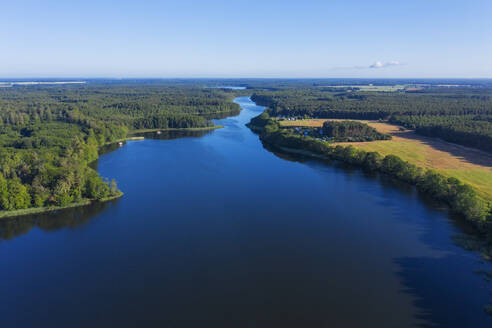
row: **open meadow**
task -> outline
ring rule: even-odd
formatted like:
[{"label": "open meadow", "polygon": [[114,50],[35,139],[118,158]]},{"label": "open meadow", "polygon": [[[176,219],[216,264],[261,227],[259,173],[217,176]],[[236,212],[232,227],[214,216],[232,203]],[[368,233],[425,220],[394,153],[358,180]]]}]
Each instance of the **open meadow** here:
[{"label": "open meadow", "polygon": [[[435,138],[431,138],[418,135],[412,131],[393,124],[383,122],[358,120],[375,128],[380,132],[392,135],[392,140],[384,140],[368,142],[350,142],[336,143],[343,145],[349,145],[369,151],[378,152],[382,155],[394,154],[405,160],[418,166],[435,170],[447,176],[453,176],[468,184],[472,185],[483,198],[492,201],[492,155],[475,149],[454,144]],[[280,126],[292,126],[321,127],[327,119],[306,119],[293,121],[280,121]]]}]

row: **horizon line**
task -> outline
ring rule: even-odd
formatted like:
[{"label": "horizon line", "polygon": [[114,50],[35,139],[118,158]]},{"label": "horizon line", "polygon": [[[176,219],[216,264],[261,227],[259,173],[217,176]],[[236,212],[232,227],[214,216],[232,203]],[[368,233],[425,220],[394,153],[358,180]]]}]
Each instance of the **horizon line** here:
[{"label": "horizon line", "polygon": [[81,77],[83,76],[60,77],[46,77],[41,76],[37,77],[0,77],[0,82],[12,82],[8,80],[40,80],[44,79],[49,80],[80,80],[84,79],[91,80],[127,80],[131,79],[164,80],[176,79],[189,80],[203,80],[208,79],[225,80],[229,79],[244,80],[260,79],[269,80],[281,79],[282,80],[310,80],[345,79],[374,80],[396,80],[425,79],[429,80],[448,79],[475,80],[492,80],[492,77],[308,77],[310,76],[302,77],[219,77],[215,76],[197,77],[147,77],[143,76],[135,77],[112,77],[108,76],[94,77],[89,76]]}]

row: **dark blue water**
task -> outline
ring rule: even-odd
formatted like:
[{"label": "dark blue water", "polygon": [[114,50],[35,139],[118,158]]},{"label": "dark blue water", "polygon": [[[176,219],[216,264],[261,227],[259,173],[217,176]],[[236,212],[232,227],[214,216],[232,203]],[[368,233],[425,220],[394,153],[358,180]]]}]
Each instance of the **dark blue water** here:
[{"label": "dark blue water", "polygon": [[57,213],[1,221],[0,230],[0,327],[382,327],[492,327],[492,319],[483,310],[483,306],[492,301],[492,284],[473,271],[478,269],[491,270],[490,264],[481,261],[479,255],[454,246],[451,236],[459,231],[445,210],[422,199],[412,188],[333,163],[323,163],[267,150],[244,124],[264,110],[245,98],[238,98],[243,110],[239,116],[218,121],[226,128],[181,139],[175,134],[165,136],[168,140],[129,141],[124,147],[100,157],[97,170],[104,176],[117,179],[125,195],[117,201]]}]

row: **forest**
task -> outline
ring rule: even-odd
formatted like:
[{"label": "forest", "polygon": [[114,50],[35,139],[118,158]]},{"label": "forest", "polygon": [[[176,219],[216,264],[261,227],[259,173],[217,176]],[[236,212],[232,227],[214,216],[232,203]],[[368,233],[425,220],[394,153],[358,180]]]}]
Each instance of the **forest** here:
[{"label": "forest", "polygon": [[492,151],[492,88],[481,85],[462,87],[440,87],[434,85],[416,88],[409,88],[394,92],[368,92],[353,86],[346,87],[323,86],[306,83],[291,89],[283,84],[282,88],[267,90],[255,89],[252,99],[259,104],[269,107],[268,113],[273,116],[282,116],[310,118],[358,119],[363,120],[387,120],[415,130],[419,134],[440,138],[444,140],[490,152]]},{"label": "forest", "polygon": [[340,142],[351,141],[365,141],[384,140],[390,140],[392,136],[378,132],[375,128],[371,127],[367,124],[355,121],[325,121],[322,128],[323,131],[323,135],[330,137],[334,141]]},{"label": "forest", "polygon": [[[440,87],[425,81],[413,81],[417,85],[393,92],[369,92],[356,84],[372,81],[290,80],[262,80],[246,79],[237,81],[181,80],[110,81],[92,80],[85,84],[57,86],[53,85],[24,86],[20,85],[0,89],[0,212],[67,205],[90,200],[105,199],[121,195],[116,182],[103,180],[89,165],[97,159],[99,149],[104,145],[125,139],[129,134],[139,130],[155,129],[206,128],[214,127],[211,119],[239,113],[240,107],[232,101],[235,96],[250,95],[258,104],[270,107],[263,115],[316,118],[368,119],[387,120],[415,130],[419,134],[439,138],[490,152],[492,143],[492,87],[485,80],[466,87]],[[386,138],[363,126],[344,123],[336,127],[326,123],[324,132],[340,138],[360,139],[362,133],[365,141]],[[264,131],[277,128],[267,120],[259,120],[254,125],[265,124]],[[222,85],[242,85],[246,90],[230,90],[218,87]]]},{"label": "forest", "polygon": [[88,84],[56,86],[16,86],[0,89],[0,214],[10,211],[57,206],[61,207],[90,200],[101,200],[121,196],[115,181],[107,181],[88,165],[98,158],[98,151],[101,146],[124,139],[129,133],[144,129],[197,128],[213,126],[210,117],[240,112],[239,106],[232,102],[233,96],[228,90],[208,88],[196,84],[160,81],[151,83],[134,83],[130,81],[110,83],[93,80]]}]

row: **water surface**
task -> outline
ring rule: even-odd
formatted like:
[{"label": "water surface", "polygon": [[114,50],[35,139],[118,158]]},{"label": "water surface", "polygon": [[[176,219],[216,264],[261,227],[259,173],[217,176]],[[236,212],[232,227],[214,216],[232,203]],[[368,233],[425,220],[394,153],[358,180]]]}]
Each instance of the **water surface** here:
[{"label": "water surface", "polygon": [[479,261],[479,256],[453,245],[451,235],[458,231],[446,210],[426,201],[410,187],[342,165],[311,160],[268,150],[244,124],[264,110],[245,97],[236,99],[243,109],[239,116],[218,120],[225,128],[182,138],[175,132],[140,141],[129,142],[123,147],[100,157],[97,170],[104,176],[116,179],[125,195],[116,202],[0,222],[0,327],[133,327],[137,326],[162,327],[433,327],[491,327],[492,319],[483,312],[483,305],[491,301],[491,284],[473,270],[491,270],[490,264]]}]

